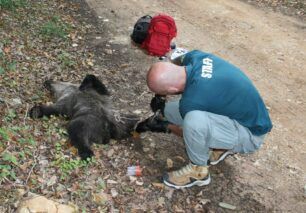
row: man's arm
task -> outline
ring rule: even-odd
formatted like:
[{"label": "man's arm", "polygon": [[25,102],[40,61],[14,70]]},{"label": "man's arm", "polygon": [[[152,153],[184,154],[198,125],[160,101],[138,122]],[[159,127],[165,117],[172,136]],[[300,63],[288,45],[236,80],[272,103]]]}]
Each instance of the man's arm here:
[{"label": "man's arm", "polygon": [[182,66],[183,65],[183,61],[184,55],[183,55],[181,56],[180,56],[170,61],[173,62],[171,63],[178,65],[178,66]]},{"label": "man's arm", "polygon": [[167,127],[170,131],[172,133],[180,137],[183,137],[183,131],[181,127],[174,124],[169,123]]},{"label": "man's arm", "polygon": [[183,62],[183,60],[185,56],[188,52],[188,50],[182,48],[178,48],[176,49],[175,49],[173,53],[172,53],[170,57],[170,61],[175,64],[180,66],[184,65]]}]

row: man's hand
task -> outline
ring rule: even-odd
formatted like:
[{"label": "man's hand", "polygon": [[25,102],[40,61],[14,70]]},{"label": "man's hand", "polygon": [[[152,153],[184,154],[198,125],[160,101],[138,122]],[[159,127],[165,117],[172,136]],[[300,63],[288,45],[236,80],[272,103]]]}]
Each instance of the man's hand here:
[{"label": "man's hand", "polygon": [[171,133],[168,127],[169,122],[161,119],[158,115],[154,115],[139,123],[136,128],[136,132],[140,133],[148,131],[155,132]]},{"label": "man's hand", "polygon": [[164,110],[166,101],[166,97],[164,96],[160,96],[162,95],[155,94],[155,95],[152,99],[150,105],[151,109],[154,113],[158,111],[159,109],[163,116],[164,114]]}]

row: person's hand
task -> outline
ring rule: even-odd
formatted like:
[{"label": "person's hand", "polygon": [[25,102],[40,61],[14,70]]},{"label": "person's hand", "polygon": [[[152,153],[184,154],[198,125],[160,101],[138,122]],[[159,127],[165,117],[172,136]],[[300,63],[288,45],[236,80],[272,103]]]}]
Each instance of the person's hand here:
[{"label": "person's hand", "polygon": [[157,115],[154,115],[139,123],[136,128],[136,132],[140,133],[148,131],[155,132],[171,133],[170,132],[170,130],[168,128],[168,126],[169,122],[162,119]]},{"label": "person's hand", "polygon": [[164,96],[160,96],[162,95],[155,94],[155,95],[152,99],[150,105],[151,109],[154,113],[158,111],[159,109],[163,116],[164,114],[164,110],[166,101],[166,97]]}]

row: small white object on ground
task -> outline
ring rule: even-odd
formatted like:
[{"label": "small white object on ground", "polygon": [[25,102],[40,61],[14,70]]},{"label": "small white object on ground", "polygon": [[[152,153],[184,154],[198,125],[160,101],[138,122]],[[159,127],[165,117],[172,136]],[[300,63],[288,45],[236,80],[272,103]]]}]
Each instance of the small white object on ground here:
[{"label": "small white object on ground", "polygon": [[176,58],[181,56],[189,52],[187,49],[181,48],[180,49],[179,47],[175,49],[171,55],[170,58],[172,60],[176,59]]}]

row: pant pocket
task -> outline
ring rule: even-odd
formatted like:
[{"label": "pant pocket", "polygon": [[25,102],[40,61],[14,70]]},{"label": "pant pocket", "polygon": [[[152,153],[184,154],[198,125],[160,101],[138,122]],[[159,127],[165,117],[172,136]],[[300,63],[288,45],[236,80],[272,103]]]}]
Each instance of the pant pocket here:
[{"label": "pant pocket", "polygon": [[252,153],[259,149],[260,147],[263,143],[264,136],[256,136],[251,133],[247,128],[240,125],[239,128],[239,143],[236,149],[237,149],[237,152],[244,153]]},{"label": "pant pocket", "polygon": [[210,114],[211,122],[210,148],[219,149],[226,149],[231,150],[237,145],[238,141],[238,132],[235,124],[234,121],[225,116]]}]

